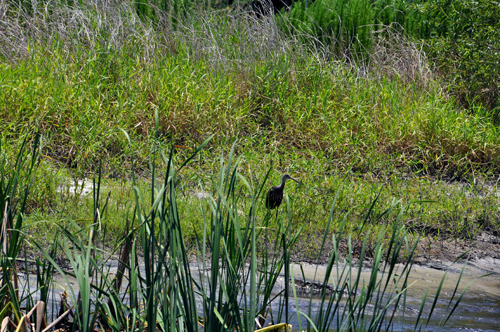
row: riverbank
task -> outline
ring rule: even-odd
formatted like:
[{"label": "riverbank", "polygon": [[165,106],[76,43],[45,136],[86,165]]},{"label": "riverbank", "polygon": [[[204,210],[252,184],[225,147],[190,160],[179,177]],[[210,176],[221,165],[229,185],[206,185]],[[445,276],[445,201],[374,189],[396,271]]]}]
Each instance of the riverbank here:
[{"label": "riverbank", "polygon": [[[466,261],[476,265],[480,268],[489,269],[493,272],[500,273],[500,237],[487,233],[480,233],[473,241],[449,238],[447,239],[421,238],[418,245],[415,254],[415,264],[421,265],[440,270],[442,265],[451,263],[461,257],[458,262],[462,263]],[[291,256],[292,261],[297,262],[302,262],[326,264],[333,250],[333,245],[330,238],[327,240],[324,247],[324,256],[320,258],[310,256],[305,254],[304,246],[311,246],[311,238],[307,236],[307,240],[298,241],[295,248],[292,249]],[[360,245],[364,239],[359,239],[353,238],[353,254],[354,258],[358,258],[360,253]],[[340,251],[346,257],[348,252],[347,247],[347,240],[341,241]],[[366,257],[366,263],[370,266],[370,248],[368,248],[368,257]]]},{"label": "riverbank", "polygon": [[[324,245],[324,257],[328,257],[333,248],[332,238],[345,218],[345,230],[354,231],[352,240],[353,255],[359,255],[362,242],[367,238],[367,256],[372,255],[378,232],[386,228],[385,242],[390,235],[394,223],[400,217],[408,232],[408,238],[411,243],[418,237],[422,238],[416,252],[419,261],[452,261],[468,250],[471,258],[498,258],[498,245],[499,195],[496,183],[474,183],[441,181],[431,177],[412,177],[400,178],[396,176],[375,178],[368,174],[349,172],[326,176],[322,174],[317,163],[311,172],[289,172],[301,180],[301,184],[289,183],[285,191],[285,200],[277,215],[269,220],[268,231],[270,236],[284,224],[290,224],[292,233],[302,229],[292,251],[291,260],[317,262],[326,227],[330,227]],[[84,229],[93,224],[92,211],[94,206],[93,179],[71,179],[61,175],[52,177],[55,194],[52,202],[40,209],[31,210],[26,215],[25,225],[29,242],[49,246],[63,227],[74,232],[80,232],[79,227]],[[202,234],[206,220],[204,216],[209,212],[217,195],[213,180],[217,179],[215,171],[198,169],[196,161],[178,175],[176,200],[183,234],[187,247],[194,250],[197,234]],[[98,240],[109,244],[118,242],[126,230],[126,220],[132,216],[135,199],[134,187],[130,181],[103,178],[101,185],[102,204],[106,203],[106,209],[100,217],[99,227],[103,230],[96,234]],[[249,183],[253,183],[253,190],[263,186],[263,194],[259,197],[257,225],[261,223],[266,213],[263,198],[266,190],[280,181],[280,173],[272,172],[264,185],[259,180],[265,177],[267,169],[258,168],[251,158],[242,160],[240,170]],[[237,203],[240,227],[245,227],[246,217],[251,202],[249,189],[244,187],[243,183],[237,182],[240,197]],[[136,187],[144,198],[151,196],[151,181],[146,178],[138,177]],[[42,165],[40,174],[35,179],[35,189],[38,179],[44,179],[49,169]],[[340,250],[344,253],[348,252],[346,239],[342,239]],[[364,229],[355,231],[364,223]],[[335,208],[331,209],[336,195]],[[332,220],[328,226],[330,212]],[[164,181],[159,175],[158,182]]]}]

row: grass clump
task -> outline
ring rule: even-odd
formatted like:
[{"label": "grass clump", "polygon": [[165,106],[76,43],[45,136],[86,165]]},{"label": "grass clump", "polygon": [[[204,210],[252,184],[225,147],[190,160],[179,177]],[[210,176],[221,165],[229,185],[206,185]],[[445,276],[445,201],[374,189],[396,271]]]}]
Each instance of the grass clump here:
[{"label": "grass clump", "polygon": [[[378,0],[374,1],[358,0],[344,0],[340,1],[322,0],[315,1],[301,0],[295,2],[288,13],[283,13],[283,17],[280,21],[282,29],[297,35],[304,35],[308,38],[315,36],[319,42],[333,46],[334,56],[344,53],[362,62],[368,54],[372,54],[372,48],[376,43],[377,37],[387,30],[405,31],[409,34],[419,36],[426,31],[425,23],[420,22],[421,14],[414,8],[422,1],[410,2],[403,0]],[[387,35],[382,34],[385,38]]]},{"label": "grass clump", "polygon": [[386,37],[391,30],[402,31],[424,47],[430,58],[435,71],[446,81],[451,93],[456,96],[462,107],[480,114],[489,114],[497,124],[499,87],[498,76],[498,37],[500,12],[496,3],[489,1],[479,1],[473,2],[461,0],[451,1],[441,0],[419,1],[407,1],[403,0],[389,1],[384,0],[378,1],[353,0],[335,1],[326,0],[314,1],[300,0],[296,2],[288,13],[283,13],[281,28],[298,36],[305,34],[315,36],[320,43],[331,45],[334,58],[346,53],[358,62],[365,62],[368,54],[373,53],[373,46],[381,36]]}]

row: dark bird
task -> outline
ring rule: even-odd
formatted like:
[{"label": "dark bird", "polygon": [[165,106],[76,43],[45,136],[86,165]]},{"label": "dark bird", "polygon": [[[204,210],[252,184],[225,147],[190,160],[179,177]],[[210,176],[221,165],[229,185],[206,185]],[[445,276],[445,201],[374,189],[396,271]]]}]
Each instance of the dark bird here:
[{"label": "dark bird", "polygon": [[278,208],[281,204],[283,198],[283,194],[286,180],[290,179],[298,183],[301,183],[287,174],[284,174],[283,176],[281,185],[275,186],[272,187],[268,192],[266,198],[266,208],[271,209]]}]

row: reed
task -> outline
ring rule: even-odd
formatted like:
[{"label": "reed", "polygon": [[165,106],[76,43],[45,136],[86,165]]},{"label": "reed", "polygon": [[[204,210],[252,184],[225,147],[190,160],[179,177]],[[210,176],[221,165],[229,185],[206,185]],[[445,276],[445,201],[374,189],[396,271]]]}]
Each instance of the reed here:
[{"label": "reed", "polygon": [[[112,273],[107,264],[111,254],[95,244],[95,235],[100,232],[106,233],[106,226],[101,219],[108,205],[109,197],[102,197],[100,176],[94,182],[94,224],[83,229],[73,223],[74,232],[60,224],[62,252],[69,262],[70,270],[64,269],[54,258],[54,247],[48,252],[39,246],[45,263],[37,265],[37,279],[44,281],[40,289],[21,297],[15,294],[28,285],[16,285],[17,275],[15,264],[23,238],[9,242],[17,244],[7,256],[2,250],[2,295],[6,301],[1,312],[3,321],[12,322],[6,329],[32,323],[38,331],[46,331],[55,326],[74,331],[93,331],[99,326],[116,331],[197,331],[201,328],[212,331],[253,330],[268,323],[288,323],[291,318],[291,307],[297,300],[289,253],[301,233],[301,229],[294,229],[290,213],[293,206],[285,195],[285,207],[278,216],[278,227],[273,229],[268,221],[275,216],[263,207],[262,194],[267,178],[258,183],[253,183],[239,173],[240,158],[236,158],[234,144],[227,158],[221,156],[219,176],[212,183],[213,195],[201,203],[205,218],[203,232],[197,236],[195,259],[189,257],[180,225],[176,178],[183,169],[209,142],[210,137],[187,159],[177,164],[173,147],[168,153],[159,145],[154,145],[150,161],[151,173],[151,196],[147,198],[134,181],[135,203],[132,220],[126,221],[128,230],[112,249],[112,253],[121,250],[118,270]],[[409,241],[407,231],[402,223],[404,211],[396,201],[384,211],[383,216],[399,211],[387,243],[383,241],[389,228],[384,227],[378,233],[369,280],[360,279],[368,239],[363,239],[358,264],[354,260],[352,243],[365,228],[370,233],[371,208],[363,222],[354,231],[345,232],[345,226],[349,213],[340,221],[333,219],[340,190],[332,205],[318,259],[324,255],[323,249],[330,226],[339,225],[334,236],[334,250],[329,259],[322,286],[319,310],[298,313],[299,329],[322,331],[335,330],[379,330],[405,325],[406,293],[409,288],[408,279],[418,241]],[[35,324],[30,318],[34,311],[46,303],[33,300],[37,296],[44,297],[54,269],[61,274],[68,286],[61,300],[59,314],[50,322],[46,322],[46,310],[40,310]],[[430,307],[422,305],[414,329],[426,329],[441,291],[441,285]],[[448,313],[439,324],[447,323],[462,298],[466,288],[457,299],[453,293],[448,305]],[[2,226],[14,235],[22,232],[22,215],[18,213],[18,221],[12,228],[6,224],[8,219],[2,219]],[[160,181],[155,167],[157,158],[162,158],[169,166]],[[3,188],[13,189],[23,164],[20,156],[12,181],[12,185]],[[285,278],[284,290],[274,293],[273,289],[284,270]],[[36,145],[28,167],[28,178],[37,163]],[[350,245],[346,256],[339,249],[339,241],[345,237]],[[250,200],[247,212],[240,211],[239,200]],[[71,288],[70,277],[76,278],[77,288]],[[327,296],[326,287],[333,287],[333,292]],[[267,246],[258,245],[263,237]],[[403,319],[395,318],[400,311]],[[135,182],[134,168],[131,174]]]},{"label": "reed", "polygon": [[[32,184],[32,176],[40,157],[40,136],[39,131],[35,134],[32,142],[28,142],[28,135],[24,139],[14,163],[4,157],[5,142],[0,142],[0,184],[0,204],[1,216],[0,239],[0,268],[2,275],[0,286],[0,319],[3,329],[5,318],[13,318],[18,325],[27,324],[25,318],[19,315],[21,311],[20,303],[28,296],[20,287],[17,259],[21,252],[24,239],[25,227],[23,223],[26,204]],[[48,266],[37,264],[37,270],[40,275],[37,280],[41,286],[48,286],[50,279],[44,271]],[[31,150],[28,144],[31,143]]]}]

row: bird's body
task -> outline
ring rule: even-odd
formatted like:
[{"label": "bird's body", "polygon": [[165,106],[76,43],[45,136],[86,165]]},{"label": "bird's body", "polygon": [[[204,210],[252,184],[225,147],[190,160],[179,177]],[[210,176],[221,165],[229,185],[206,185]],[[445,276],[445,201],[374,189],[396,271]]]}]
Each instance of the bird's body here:
[{"label": "bird's body", "polygon": [[287,174],[285,174],[282,179],[282,181],[281,185],[275,186],[272,187],[268,192],[266,198],[266,208],[270,209],[274,209],[279,207],[281,204],[283,198],[283,194],[286,180],[290,179],[298,183],[300,183],[298,181]]},{"label": "bird's body", "polygon": [[268,191],[266,199],[266,207],[270,209],[274,209],[280,206],[283,198],[283,189],[282,187],[281,189],[279,185],[278,186],[274,186]]}]

